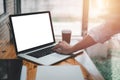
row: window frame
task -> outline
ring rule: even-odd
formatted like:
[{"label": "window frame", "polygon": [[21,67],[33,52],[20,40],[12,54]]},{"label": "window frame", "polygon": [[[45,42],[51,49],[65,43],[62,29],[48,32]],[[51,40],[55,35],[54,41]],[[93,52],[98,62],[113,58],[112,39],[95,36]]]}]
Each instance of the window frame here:
[{"label": "window frame", "polygon": [[15,15],[16,14],[20,14],[21,12],[21,0],[14,0],[14,7],[15,5],[14,10]]},{"label": "window frame", "polygon": [[3,13],[0,14],[0,18],[1,17],[6,14],[6,0],[3,0]]}]

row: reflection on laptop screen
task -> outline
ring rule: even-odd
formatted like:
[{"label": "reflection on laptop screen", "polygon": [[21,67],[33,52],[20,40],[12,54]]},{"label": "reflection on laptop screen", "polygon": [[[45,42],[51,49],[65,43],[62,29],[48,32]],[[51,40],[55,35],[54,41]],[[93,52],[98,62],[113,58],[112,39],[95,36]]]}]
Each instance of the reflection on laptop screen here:
[{"label": "reflection on laptop screen", "polygon": [[51,26],[52,26],[51,24],[50,17],[49,13],[39,13],[41,14],[37,13],[39,14],[23,15],[17,16],[13,16],[11,17],[11,21],[13,26],[15,35],[14,35],[16,38],[16,43],[18,52],[28,49],[38,46],[39,46],[53,42],[54,42],[54,40],[53,35],[51,30],[52,30]]}]

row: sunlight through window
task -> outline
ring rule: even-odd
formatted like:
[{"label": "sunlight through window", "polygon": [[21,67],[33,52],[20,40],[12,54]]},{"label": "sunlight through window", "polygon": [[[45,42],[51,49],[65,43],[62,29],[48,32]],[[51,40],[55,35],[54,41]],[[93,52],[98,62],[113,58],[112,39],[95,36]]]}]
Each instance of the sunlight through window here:
[{"label": "sunlight through window", "polygon": [[32,12],[43,11],[49,10],[51,12],[52,16],[53,25],[56,37],[57,36],[61,36],[61,30],[65,29],[69,29],[72,30],[72,35],[76,36],[80,36],[81,34],[81,29],[82,25],[81,27],[82,21],[82,14],[83,4],[83,0],[21,0],[21,7],[22,13]]}]

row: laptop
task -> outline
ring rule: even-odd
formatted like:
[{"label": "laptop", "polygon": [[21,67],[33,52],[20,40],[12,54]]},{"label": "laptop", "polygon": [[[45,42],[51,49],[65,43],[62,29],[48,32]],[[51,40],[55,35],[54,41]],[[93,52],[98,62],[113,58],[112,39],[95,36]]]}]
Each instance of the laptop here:
[{"label": "laptop", "polygon": [[80,68],[80,66],[75,66],[77,65],[73,66],[67,66],[63,65],[65,66],[38,66],[37,69],[36,76],[35,80],[84,80],[84,78],[82,72]]},{"label": "laptop", "polygon": [[47,65],[51,65],[61,61],[67,58],[71,57],[71,55],[65,55],[54,52],[50,49],[56,45],[54,33],[53,28],[51,17],[51,15],[50,11],[45,11],[43,12],[27,13],[14,15],[10,15],[9,17],[12,30],[14,43],[15,45],[15,49],[18,57],[34,62],[38,64]]}]

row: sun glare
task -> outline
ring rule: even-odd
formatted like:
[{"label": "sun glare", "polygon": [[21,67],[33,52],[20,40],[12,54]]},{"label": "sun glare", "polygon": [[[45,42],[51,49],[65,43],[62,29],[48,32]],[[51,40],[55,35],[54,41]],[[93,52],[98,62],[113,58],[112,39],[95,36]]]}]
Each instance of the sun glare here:
[{"label": "sun glare", "polygon": [[89,10],[89,14],[90,18],[97,18],[97,17],[105,14],[106,12],[106,5],[104,0],[93,0],[95,1],[91,0],[90,1]]},{"label": "sun glare", "polygon": [[97,4],[99,9],[105,8],[104,7],[105,3],[104,5],[104,1],[100,0],[97,0]]}]

